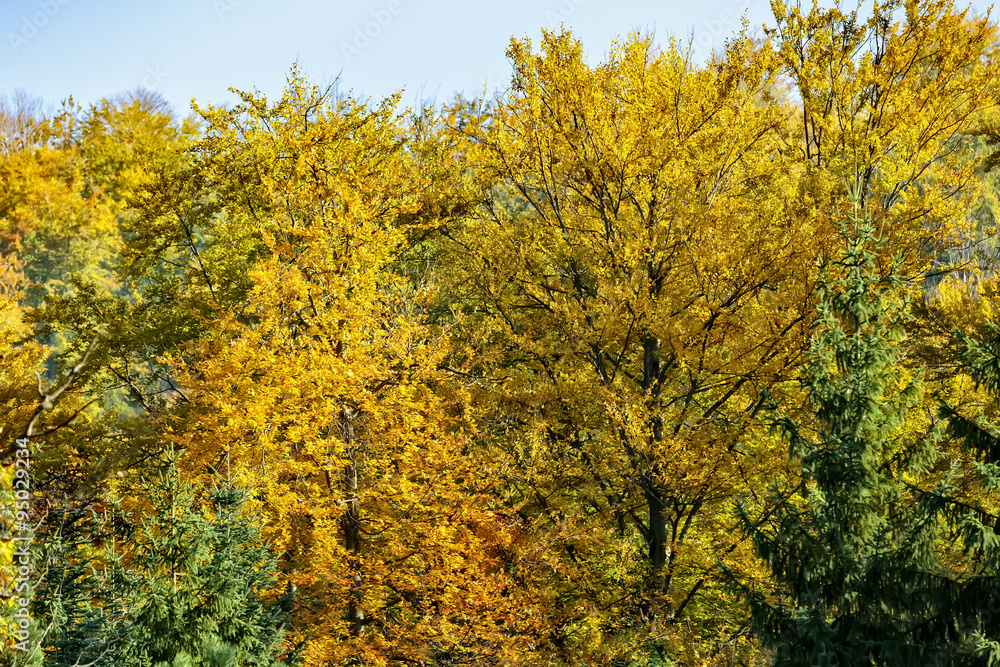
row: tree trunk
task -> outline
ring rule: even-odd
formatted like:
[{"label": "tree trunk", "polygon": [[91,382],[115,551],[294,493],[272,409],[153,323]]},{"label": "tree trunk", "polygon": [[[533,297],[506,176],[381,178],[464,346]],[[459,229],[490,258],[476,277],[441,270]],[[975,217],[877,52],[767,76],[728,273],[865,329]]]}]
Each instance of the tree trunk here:
[{"label": "tree trunk", "polygon": [[[649,543],[648,555],[656,576],[660,576],[667,559],[667,530],[664,512],[664,500],[656,487],[654,471],[645,471],[643,477],[645,482],[643,490],[647,502],[649,529],[648,535]],[[654,410],[657,410],[657,399],[660,391],[659,375],[660,371],[660,342],[658,338],[646,337],[643,341],[643,387]],[[652,432],[651,437],[653,442],[660,442],[663,436],[661,415],[655,414],[651,419]]]},{"label": "tree trunk", "polygon": [[664,503],[654,489],[647,489],[645,493],[649,517],[649,558],[657,574],[667,562],[667,538],[666,521],[664,515]]},{"label": "tree trunk", "polygon": [[349,408],[344,408],[343,434],[350,463],[344,468],[346,508],[341,518],[341,525],[345,548],[350,555],[351,567],[354,571],[352,578],[351,595],[348,605],[348,619],[352,636],[359,637],[363,632],[365,621],[364,612],[362,608],[363,598],[363,579],[360,567],[360,508],[358,496],[358,475],[354,442],[353,414]]}]

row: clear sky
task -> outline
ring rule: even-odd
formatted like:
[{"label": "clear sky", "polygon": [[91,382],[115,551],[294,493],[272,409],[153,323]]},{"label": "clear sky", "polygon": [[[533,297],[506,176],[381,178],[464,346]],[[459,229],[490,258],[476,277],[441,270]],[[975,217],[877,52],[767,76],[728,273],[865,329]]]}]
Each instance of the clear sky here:
[{"label": "clear sky", "polygon": [[[501,2],[439,0],[0,0],[0,94],[21,88],[53,104],[71,95],[85,106],[103,97],[143,86],[159,91],[185,116],[191,101],[222,103],[233,99],[227,88],[258,89],[272,96],[280,95],[288,69],[296,58],[314,81],[329,82],[339,75],[341,88],[362,96],[380,97],[402,89],[406,104],[431,97],[443,102],[458,92],[473,95],[505,85],[511,72],[504,53],[511,36],[538,38],[541,28],[564,24],[580,37],[592,61],[600,60],[612,40],[633,30],[652,31],[660,42],[672,36],[694,39],[700,57],[721,46],[745,15],[753,28],[770,19],[769,0],[707,0],[683,2],[644,0],[508,0]],[[985,10],[987,2],[979,0],[973,6]]]}]

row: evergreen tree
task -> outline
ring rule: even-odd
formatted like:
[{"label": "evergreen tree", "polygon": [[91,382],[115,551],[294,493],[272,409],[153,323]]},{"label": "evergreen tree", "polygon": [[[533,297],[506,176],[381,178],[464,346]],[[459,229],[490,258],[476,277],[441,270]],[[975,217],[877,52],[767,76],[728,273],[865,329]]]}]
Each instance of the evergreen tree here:
[{"label": "evergreen tree", "polygon": [[40,626],[44,633],[37,640],[45,649],[45,665],[107,664],[118,623],[112,616],[117,606],[114,602],[100,597],[103,588],[100,573],[105,572],[104,552],[98,546],[109,534],[107,527],[87,504],[74,506],[67,503],[52,511],[48,535],[43,536],[39,562],[45,569],[32,600],[34,616],[45,620]]},{"label": "evergreen tree", "polygon": [[[817,286],[818,303],[805,386],[811,403],[805,417],[794,420],[783,413],[777,420],[789,443],[791,456],[802,465],[799,485],[783,494],[775,488],[773,510],[755,521],[743,512],[743,524],[770,570],[775,589],[770,595],[747,589],[756,635],[775,652],[775,665],[831,665],[988,664],[989,637],[996,638],[996,624],[984,605],[996,588],[996,535],[975,518],[976,511],[953,500],[958,468],[943,459],[939,420],[929,419],[919,409],[924,387],[919,375],[907,370],[901,344],[908,303],[894,261],[883,278],[876,269],[880,243],[870,219],[857,214],[840,228],[845,247],[838,259],[826,262]],[[968,549],[991,560],[980,572],[956,571],[946,554]],[[978,538],[968,528],[971,522],[980,527]]]},{"label": "evergreen tree", "polygon": [[1000,504],[1000,428],[995,421],[997,402],[1000,397],[1000,325],[989,320],[981,332],[956,331],[960,366],[993,398],[992,421],[981,415],[971,416],[946,402],[942,403],[940,414],[947,421],[949,434],[959,439],[973,458],[968,468],[974,485],[968,495],[975,499],[958,506],[955,524],[963,544],[969,569],[968,581],[955,607],[972,627],[970,638],[978,656],[992,666],[1000,663],[1000,549],[1000,513],[996,512]]},{"label": "evergreen tree", "polygon": [[208,520],[195,508],[193,487],[182,482],[175,467],[171,467],[159,485],[156,509],[143,523],[129,587],[140,607],[130,625],[131,643],[121,653],[120,665],[184,665],[188,659],[192,665],[264,667],[277,664],[273,658],[281,644],[285,614],[279,606],[266,607],[258,594],[273,584],[275,561],[258,536],[258,529],[238,514],[247,494],[240,489],[218,488],[211,492],[213,518]]},{"label": "evergreen tree", "polygon": [[[195,487],[181,480],[173,457],[167,470],[157,481],[148,497],[151,507],[130,539],[116,549],[105,549],[100,558],[81,558],[80,536],[89,534],[84,527],[58,532],[46,544],[52,565],[35,599],[36,615],[46,618],[51,630],[44,637],[47,665],[91,664],[95,667],[276,667],[287,664],[278,660],[289,610],[285,604],[266,604],[260,595],[274,583],[275,561],[260,537],[258,527],[240,513],[247,493],[231,486],[217,487],[209,492],[210,508],[200,508]],[[103,565],[101,577],[95,564],[99,560]],[[285,660],[295,662],[294,653]]]}]

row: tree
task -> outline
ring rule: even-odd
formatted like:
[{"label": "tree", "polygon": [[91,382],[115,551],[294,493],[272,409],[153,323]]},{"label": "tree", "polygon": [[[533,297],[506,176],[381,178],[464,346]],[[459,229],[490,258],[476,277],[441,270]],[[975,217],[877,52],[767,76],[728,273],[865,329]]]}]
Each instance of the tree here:
[{"label": "tree", "polygon": [[477,405],[487,425],[483,446],[502,475],[503,491],[530,531],[532,546],[523,554],[535,587],[545,592],[550,648],[564,661],[629,661],[633,656],[684,655],[705,640],[714,652],[740,632],[737,617],[706,610],[736,604],[714,585],[715,553],[736,553],[725,499],[782,462],[765,440],[751,438],[763,386],[778,387],[800,358],[810,280],[808,262],[827,237],[822,223],[798,217],[784,204],[795,189],[794,170],[781,153],[784,112],[770,95],[772,56],[738,35],[718,61],[703,68],[693,67],[676,41],[656,51],[649,39],[633,36],[614,47],[605,63],[590,68],[584,61],[582,46],[567,33],[544,33],[539,55],[526,40],[513,42],[508,54],[516,68],[512,87],[482,126],[469,161],[492,190],[473,215],[445,229],[444,276],[453,308],[463,315],[454,328],[466,361],[480,378]]},{"label": "tree", "polygon": [[7,155],[38,147],[42,134],[41,128],[44,118],[43,105],[40,99],[32,97],[27,91],[19,89],[14,91],[10,97],[0,97],[0,154]]},{"label": "tree", "polygon": [[125,573],[127,597],[133,601],[134,613],[124,629],[135,638],[116,651],[118,665],[179,665],[185,653],[193,664],[262,666],[281,665],[276,659],[281,648],[286,612],[277,603],[266,607],[262,598],[274,584],[275,559],[259,536],[259,527],[241,516],[241,508],[247,497],[246,492],[232,488],[216,488],[211,492],[212,517],[208,522],[196,509],[191,487],[180,482],[178,470],[172,466],[158,487],[152,510],[143,520]]},{"label": "tree", "polygon": [[752,571],[750,550],[732,535],[731,499],[787,467],[776,440],[762,433],[758,419],[766,393],[798,392],[793,380],[807,350],[815,260],[838,244],[835,222],[849,208],[840,183],[857,177],[892,250],[902,253],[907,274],[921,275],[943,248],[959,243],[976,178],[956,140],[992,102],[998,79],[996,64],[985,58],[994,34],[990,22],[955,11],[949,3],[910,2],[903,22],[887,22],[895,5],[876,7],[873,21],[816,6],[808,16],[775,3],[776,31],[760,43],[738,34],[710,64],[695,66],[676,42],[659,47],[636,35],[614,45],[604,63],[589,67],[571,34],[544,33],[538,53],[527,40],[514,40],[508,53],[515,70],[511,86],[485,121],[467,133],[478,143],[469,161],[487,187],[485,201],[472,215],[445,229],[447,298],[465,317],[454,329],[480,381],[477,401],[497,470],[504,470],[507,501],[523,515],[536,541],[553,545],[535,583],[549,594],[553,645],[568,660],[621,660],[643,651],[693,662],[722,651],[745,632],[736,604],[721,591],[715,554]]},{"label": "tree", "polygon": [[118,639],[121,628],[121,607],[107,604],[104,578],[101,573],[107,565],[102,548],[113,541],[107,522],[101,521],[93,505],[82,503],[72,506],[64,499],[61,506],[52,501],[45,532],[36,536],[32,551],[35,574],[31,599],[35,623],[29,638],[33,652],[20,664],[31,665],[33,656],[44,656],[40,663],[60,665],[90,664],[109,665],[114,655],[111,648]]},{"label": "tree", "polygon": [[[426,275],[396,270],[409,234],[436,221],[424,214],[428,188],[391,99],[371,107],[348,98],[335,100],[293,72],[283,98],[272,104],[251,93],[232,109],[207,109],[202,175],[212,186],[218,209],[214,224],[241,226],[240,238],[254,247],[252,264],[240,267],[249,282],[245,300],[229,309],[218,308],[204,334],[171,360],[184,370],[179,383],[188,399],[167,423],[186,452],[185,468],[199,474],[230,465],[236,478],[256,490],[255,508],[269,518],[269,537],[282,557],[283,580],[296,587],[301,604],[295,626],[311,628],[304,659],[320,664],[354,662],[375,665],[403,662],[501,663],[532,651],[519,632],[533,620],[514,616],[519,607],[503,568],[502,553],[509,536],[507,520],[491,511],[486,478],[470,454],[469,437],[474,427],[465,417],[465,392],[445,363],[450,343],[425,323]],[[210,276],[222,265],[222,242],[204,255]]]},{"label": "tree", "polygon": [[813,3],[808,10],[779,1],[771,3],[776,25],[769,30],[783,72],[797,94],[793,119],[795,129],[787,148],[804,167],[804,204],[831,221],[845,218],[851,207],[843,198],[843,182],[861,183],[861,203],[886,230],[886,248],[903,256],[905,273],[916,276],[925,270],[937,253],[963,243],[975,220],[965,214],[980,186],[973,143],[961,139],[971,131],[981,130],[998,95],[998,61],[992,56],[997,29],[988,15],[976,16],[970,8],[958,12],[953,0],[914,0],[874,3],[869,17]]},{"label": "tree", "polygon": [[[939,446],[942,425],[922,402],[923,380],[906,362],[903,336],[908,307],[898,273],[902,258],[889,262],[886,276],[875,268],[881,244],[870,216],[856,216],[841,228],[845,246],[838,258],[825,263],[819,280],[817,314],[804,381],[812,412],[808,418],[792,418],[780,412],[776,420],[802,470],[798,484],[789,489],[775,489],[774,508],[762,516],[743,515],[743,525],[772,574],[770,598],[764,591],[748,589],[756,635],[775,652],[776,665],[903,665],[930,659],[937,664],[988,664],[973,636],[996,637],[998,626],[984,603],[997,595],[996,534],[982,522],[988,515],[956,494],[960,476]],[[959,553],[971,557],[969,569],[955,558]],[[984,478],[994,487],[993,470]]]},{"label": "tree", "polygon": [[[181,480],[173,456],[165,472],[142,501],[149,502],[137,523],[113,510],[104,514],[104,522],[88,507],[70,507],[54,513],[57,519],[44,544],[45,575],[33,600],[33,609],[45,629],[40,641],[45,648],[47,664],[142,665],[227,667],[234,666],[279,666],[287,663],[278,661],[289,611],[278,603],[265,604],[264,597],[274,591],[275,559],[259,535],[260,526],[245,516],[246,492],[228,484],[211,489],[206,506],[201,506],[193,486]],[[293,651],[286,659],[297,660]]]},{"label": "tree", "polygon": [[182,148],[192,131],[190,124],[179,124],[160,97],[141,90],[101,102],[83,111],[68,102],[57,116],[38,120],[35,144],[0,157],[0,242],[4,252],[17,257],[29,284],[21,301],[38,338],[53,349],[46,361],[49,376],[68,378],[92,341],[103,334],[101,346],[91,350],[85,370],[73,387],[94,401],[79,421],[85,422],[86,437],[66,438],[64,433],[51,437],[33,461],[35,480],[38,487],[58,486],[83,495],[120,468],[127,468],[146,455],[155,441],[144,422],[133,418],[144,409],[162,408],[163,375],[150,358],[159,351],[150,332],[158,323],[145,316],[141,296],[118,273],[123,231],[132,214],[126,203],[156,172],[183,158]]}]

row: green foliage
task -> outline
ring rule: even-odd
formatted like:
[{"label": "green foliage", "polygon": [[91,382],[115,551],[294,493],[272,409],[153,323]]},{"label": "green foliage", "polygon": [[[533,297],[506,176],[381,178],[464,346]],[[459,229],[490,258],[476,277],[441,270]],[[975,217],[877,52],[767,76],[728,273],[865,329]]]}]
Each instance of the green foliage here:
[{"label": "green foliage", "polygon": [[[942,460],[940,424],[920,412],[923,381],[905,367],[902,326],[907,317],[907,303],[893,262],[881,276],[877,268],[879,240],[869,218],[856,217],[841,228],[845,247],[840,256],[823,267],[809,367],[804,380],[810,398],[811,416],[796,420],[779,418],[793,458],[801,463],[801,484],[783,494],[775,490],[775,511],[754,521],[744,513],[742,522],[772,574],[773,591],[747,590],[756,633],[775,653],[775,665],[903,665],[915,660],[936,660],[940,664],[980,664],[989,641],[997,637],[998,622],[987,607],[990,600],[1000,600],[996,538],[983,513],[956,500],[957,464]],[[977,568],[956,568],[949,556],[965,552]]]},{"label": "green foliage", "polygon": [[49,629],[43,638],[47,665],[69,665],[92,663],[96,666],[196,665],[210,667],[271,667],[290,663],[278,662],[288,615],[287,605],[265,603],[262,596],[274,585],[275,559],[260,539],[257,525],[243,517],[240,509],[247,496],[240,488],[220,487],[211,490],[205,508],[198,503],[196,489],[181,480],[173,457],[166,472],[158,478],[147,499],[150,505],[132,535],[128,530],[132,516],[111,512],[116,530],[83,508],[60,512],[60,522],[46,541],[47,572],[34,599],[35,616],[46,619]]}]

